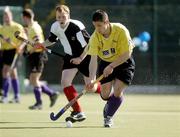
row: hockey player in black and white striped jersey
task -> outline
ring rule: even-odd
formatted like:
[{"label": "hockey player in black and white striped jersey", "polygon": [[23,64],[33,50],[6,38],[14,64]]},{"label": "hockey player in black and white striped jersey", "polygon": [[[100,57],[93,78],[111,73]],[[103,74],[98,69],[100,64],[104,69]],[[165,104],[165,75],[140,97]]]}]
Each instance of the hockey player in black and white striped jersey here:
[{"label": "hockey player in black and white striped jersey", "polygon": [[[49,37],[48,38],[45,42],[37,44],[35,47],[38,48],[42,48],[50,46],[57,42],[57,40],[60,40],[65,52],[63,69],[62,71],[61,84],[64,89],[64,92],[66,96],[69,101],[76,97],[78,94],[72,83],[72,82],[78,71],[82,73],[83,74],[85,83],[88,83],[90,79],[89,76],[89,65],[91,57],[87,55],[85,59],[81,59],[81,55],[87,46],[90,37],[83,24],[83,23],[77,20],[70,19],[70,12],[69,8],[65,5],[58,5],[56,8],[56,21],[52,24]],[[73,110],[70,116],[73,120],[74,121],[82,121],[86,119],[86,117],[80,105],[79,101],[78,101],[72,106]],[[77,65],[71,62],[71,58],[72,60],[74,58],[79,58],[80,65]],[[93,90],[95,92],[100,92],[100,83],[98,83]]]}]

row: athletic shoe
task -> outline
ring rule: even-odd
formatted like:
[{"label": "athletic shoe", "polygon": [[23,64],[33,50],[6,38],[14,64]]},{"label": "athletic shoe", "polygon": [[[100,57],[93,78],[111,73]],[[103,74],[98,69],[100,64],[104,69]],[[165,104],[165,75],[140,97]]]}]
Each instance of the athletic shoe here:
[{"label": "athletic shoe", "polygon": [[53,107],[57,100],[59,94],[60,93],[56,92],[50,96],[50,107]]},{"label": "athletic shoe", "polygon": [[8,103],[8,98],[6,97],[2,97],[0,101],[0,103],[4,103],[4,104]]},{"label": "athletic shoe", "polygon": [[42,103],[35,103],[34,105],[30,106],[29,105],[29,109],[34,110],[38,109],[39,110],[43,109],[42,108]]},{"label": "athletic shoe", "polygon": [[110,116],[106,116],[108,117],[104,118],[104,127],[108,127],[108,128],[112,127],[113,123],[112,117]]},{"label": "athletic shoe", "polygon": [[70,116],[65,119],[67,121],[71,121],[72,123],[76,122],[80,122],[85,120],[86,119],[86,115],[82,112],[76,112],[72,111]]},{"label": "athletic shoe", "polygon": [[18,98],[13,98],[13,99],[8,102],[10,103],[20,103],[20,99]]}]

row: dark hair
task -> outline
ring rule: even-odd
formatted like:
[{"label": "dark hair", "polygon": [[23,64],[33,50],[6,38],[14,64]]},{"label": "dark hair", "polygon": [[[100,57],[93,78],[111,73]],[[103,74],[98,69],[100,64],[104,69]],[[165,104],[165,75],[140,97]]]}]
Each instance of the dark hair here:
[{"label": "dark hair", "polygon": [[93,14],[92,19],[92,21],[96,22],[97,21],[104,22],[105,21],[109,21],[109,19],[107,13],[105,11],[98,9],[100,10],[96,10]]},{"label": "dark hair", "polygon": [[32,10],[30,9],[24,9],[22,13],[22,15],[32,19],[34,18],[34,14]]}]

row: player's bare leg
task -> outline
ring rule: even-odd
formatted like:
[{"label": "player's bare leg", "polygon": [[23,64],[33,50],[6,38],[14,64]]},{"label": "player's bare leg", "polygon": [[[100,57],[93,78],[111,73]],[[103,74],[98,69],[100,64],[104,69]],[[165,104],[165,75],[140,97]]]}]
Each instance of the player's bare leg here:
[{"label": "player's bare leg", "polygon": [[[78,71],[76,68],[72,68],[74,69],[67,69],[63,70],[62,75],[61,85],[64,87],[64,92],[66,96],[69,101],[76,97],[78,94],[78,93],[72,84],[72,82],[74,78]],[[70,116],[66,118],[66,121],[77,122],[77,121],[79,122],[85,120],[86,118],[85,114],[82,111],[82,109],[78,100],[72,107],[73,111],[71,112]]]}]

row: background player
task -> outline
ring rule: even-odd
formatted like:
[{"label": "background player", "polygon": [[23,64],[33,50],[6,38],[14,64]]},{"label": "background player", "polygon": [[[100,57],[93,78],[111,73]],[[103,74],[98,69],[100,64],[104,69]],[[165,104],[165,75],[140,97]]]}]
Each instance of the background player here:
[{"label": "background player", "polygon": [[[2,58],[2,54],[3,50],[1,42],[1,37],[0,39],[0,97],[2,94],[2,69],[3,65]],[[2,25],[0,25],[0,35],[1,33]]]},{"label": "background player", "polygon": [[2,55],[3,63],[3,85],[3,95],[1,101],[1,103],[7,103],[8,101],[8,92],[10,83],[9,75],[11,78],[11,84],[13,88],[14,92],[14,98],[9,102],[14,103],[18,103],[20,102],[19,93],[20,93],[19,88],[19,83],[17,71],[16,65],[11,71],[11,68],[10,68],[13,61],[14,57],[16,53],[17,48],[21,46],[23,47],[22,42],[18,40],[14,37],[14,32],[19,31],[20,31],[21,34],[19,35],[25,36],[23,26],[13,21],[13,16],[11,11],[9,7],[7,7],[4,9],[3,16],[3,26],[1,30],[1,34],[2,34],[4,40],[0,41],[2,42],[3,50],[3,57]]},{"label": "background player", "polygon": [[[41,49],[39,50],[32,50],[34,49],[30,46],[27,46],[26,51],[28,55],[27,59],[30,64],[30,78],[29,76],[30,82],[34,87],[34,91],[36,102],[35,104],[29,107],[29,109],[42,109],[42,105],[41,92],[43,92],[47,94],[50,98],[50,107],[52,107],[55,103],[57,99],[58,95],[57,93],[52,90],[46,85],[41,82],[40,81],[40,77],[41,77],[44,66],[44,63],[48,60],[47,53]],[[25,28],[28,39],[28,40],[36,42],[43,42],[44,40],[43,32],[41,27],[36,20],[35,22],[34,19],[34,14],[32,10],[30,9],[24,9],[22,13],[22,15],[23,21],[26,27]]]}]

